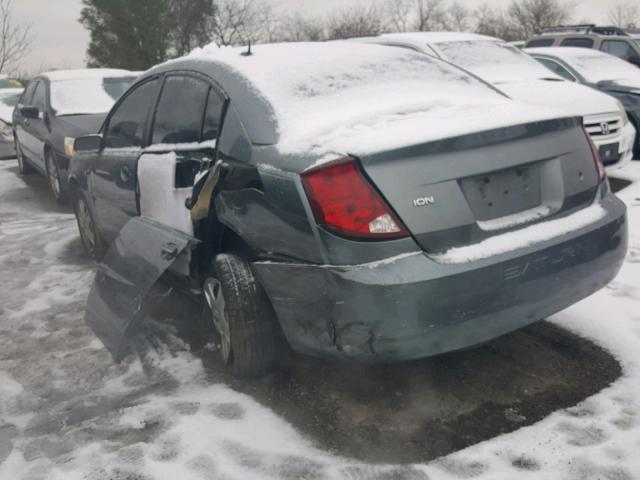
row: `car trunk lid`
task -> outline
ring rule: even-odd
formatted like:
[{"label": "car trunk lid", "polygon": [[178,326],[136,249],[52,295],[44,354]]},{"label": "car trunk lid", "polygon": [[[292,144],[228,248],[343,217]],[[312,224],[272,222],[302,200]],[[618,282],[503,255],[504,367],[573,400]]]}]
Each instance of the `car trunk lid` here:
[{"label": "car trunk lid", "polygon": [[570,213],[591,204],[598,182],[598,176],[589,144],[579,119],[558,119],[533,123],[468,135],[390,151],[360,158],[364,170],[423,249],[428,252],[440,252],[456,246],[467,245],[522,226]]}]

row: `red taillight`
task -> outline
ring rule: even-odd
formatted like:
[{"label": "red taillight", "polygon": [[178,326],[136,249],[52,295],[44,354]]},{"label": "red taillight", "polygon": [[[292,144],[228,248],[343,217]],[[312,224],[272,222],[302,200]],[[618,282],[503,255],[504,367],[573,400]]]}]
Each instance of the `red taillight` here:
[{"label": "red taillight", "polygon": [[369,239],[390,239],[408,236],[408,231],[375,189],[364,176],[355,160],[351,158],[346,158],[303,173],[302,178],[304,187],[308,197],[317,223],[325,228],[346,236]]},{"label": "red taillight", "polygon": [[605,168],[597,147],[588,132],[585,129],[584,132],[589,142],[595,164],[598,177],[598,183],[601,183],[606,177],[606,173]]}]

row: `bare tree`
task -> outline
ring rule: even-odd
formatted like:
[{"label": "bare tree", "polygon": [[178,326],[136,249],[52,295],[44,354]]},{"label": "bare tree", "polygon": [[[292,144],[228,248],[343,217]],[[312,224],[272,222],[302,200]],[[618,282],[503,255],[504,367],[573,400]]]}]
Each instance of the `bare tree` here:
[{"label": "bare tree", "polygon": [[445,28],[446,20],[446,5],[444,0],[416,0],[416,15],[417,17],[414,29],[418,31],[427,31],[442,30]]},{"label": "bare tree", "polygon": [[447,8],[444,20],[446,30],[450,30],[462,32],[470,30],[471,26],[471,12],[462,4],[456,1]]},{"label": "bare tree", "polygon": [[405,32],[411,30],[415,22],[415,8],[416,4],[415,0],[390,0],[387,4],[384,12],[389,30],[396,32]]},{"label": "bare tree", "polygon": [[217,2],[215,15],[212,22],[211,31],[214,41],[220,46],[227,46],[240,44],[258,40],[260,36],[257,26],[258,20],[258,8],[255,0],[221,0]]},{"label": "bare tree", "polygon": [[18,67],[18,63],[30,52],[32,46],[33,40],[30,26],[16,22],[13,16],[13,0],[0,0],[0,72],[12,71]]},{"label": "bare tree", "polygon": [[609,19],[611,23],[620,28],[636,28],[640,23],[640,8],[636,2],[621,2],[612,7],[609,12]]},{"label": "bare tree", "polygon": [[272,43],[284,40],[283,29],[283,24],[284,20],[276,11],[272,3],[262,0],[256,7],[254,18],[256,37],[255,35],[254,40],[262,42]]},{"label": "bare tree", "polygon": [[357,37],[378,35],[385,30],[385,18],[383,9],[378,3],[374,3],[367,6],[362,5],[336,12],[329,16],[327,22],[327,34],[329,39],[340,39]]},{"label": "bare tree", "polygon": [[507,18],[504,11],[497,8],[493,8],[487,4],[483,4],[472,13],[475,18],[475,32],[481,34],[495,37],[510,41],[521,39],[521,30],[513,26]]},{"label": "bare tree", "polygon": [[570,17],[572,12],[573,6],[560,0],[512,0],[507,12],[508,17],[514,29],[519,29],[523,39],[539,33],[546,27],[565,23]]},{"label": "bare tree", "polygon": [[322,41],[325,37],[325,29],[324,20],[317,18],[304,18],[298,12],[296,14],[283,19],[282,24],[282,29],[283,39],[286,41]]}]

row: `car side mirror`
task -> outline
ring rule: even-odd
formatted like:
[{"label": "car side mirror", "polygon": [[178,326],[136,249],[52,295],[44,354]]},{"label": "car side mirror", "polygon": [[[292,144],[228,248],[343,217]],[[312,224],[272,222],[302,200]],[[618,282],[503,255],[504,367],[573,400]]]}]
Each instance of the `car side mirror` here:
[{"label": "car side mirror", "polygon": [[638,67],[640,67],[640,57],[633,57],[628,60],[629,62],[630,63]]},{"label": "car side mirror", "polygon": [[74,143],[74,152],[98,152],[101,148],[103,136],[100,134],[94,134],[77,138]]},{"label": "car side mirror", "polygon": [[27,119],[38,119],[40,114],[40,111],[38,107],[34,106],[23,106],[19,108],[19,109],[21,116],[22,116]]}]

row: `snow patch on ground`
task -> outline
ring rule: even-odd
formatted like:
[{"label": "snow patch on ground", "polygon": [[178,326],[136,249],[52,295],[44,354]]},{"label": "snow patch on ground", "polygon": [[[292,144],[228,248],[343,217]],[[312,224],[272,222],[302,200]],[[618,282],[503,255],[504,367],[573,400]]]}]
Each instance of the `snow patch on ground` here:
[{"label": "snow patch on ground", "polygon": [[[0,439],[0,479],[24,480],[191,479],[363,479],[505,479],[522,478],[567,479],[631,479],[640,476],[640,398],[640,257],[640,162],[627,171],[636,184],[620,194],[629,207],[630,253],[620,275],[605,289],[553,318],[555,322],[595,341],[611,351],[622,364],[625,375],[608,388],[572,408],[555,413],[536,424],[423,465],[366,465],[320,450],[286,421],[247,395],[238,393],[208,374],[200,359],[181,348],[168,347],[139,358],[129,358],[116,366],[81,319],[92,276],[92,264],[75,258],[73,252],[81,246],[68,240],[74,227],[72,215],[38,216],[37,206],[0,203],[0,271],[12,273],[0,275]],[[20,189],[8,167],[0,166],[0,188]]]}]

